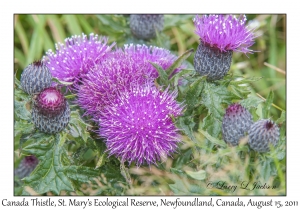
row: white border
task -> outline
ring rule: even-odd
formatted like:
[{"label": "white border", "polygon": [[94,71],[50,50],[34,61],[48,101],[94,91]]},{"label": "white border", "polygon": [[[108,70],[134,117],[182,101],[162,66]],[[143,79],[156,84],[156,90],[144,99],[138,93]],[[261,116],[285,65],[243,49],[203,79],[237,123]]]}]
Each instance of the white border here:
[{"label": "white border", "polygon": [[[300,16],[296,8],[298,8],[297,1],[274,1],[269,0],[233,1],[216,0],[212,1],[164,1],[159,0],[143,1],[103,1],[50,1],[17,0],[13,1],[0,1],[1,16],[0,20],[1,32],[0,36],[1,44],[0,56],[1,64],[1,81],[0,85],[1,95],[1,126],[1,141],[0,152],[1,156],[0,160],[1,172],[0,184],[1,188],[0,193],[0,207],[3,198],[11,200],[22,200],[22,197],[13,197],[13,112],[13,14],[16,13],[120,13],[178,13],[182,14],[189,13],[251,13],[255,14],[260,13],[287,13],[287,82],[288,80],[287,89],[287,156],[288,160],[287,167],[287,197],[253,197],[254,200],[281,200],[282,202],[286,200],[299,202],[299,198],[300,181],[298,177],[300,173],[299,166],[299,141],[297,129],[299,130],[299,114],[300,108],[298,100],[299,97],[297,84],[300,77],[299,73],[300,69],[299,60],[299,25]],[[160,201],[161,197],[134,197],[135,199],[144,200],[155,200]],[[239,197],[220,197],[222,199],[236,201]],[[247,201],[252,197],[241,197],[240,200]],[[111,200],[118,199],[123,199],[126,197],[110,197]],[[199,197],[199,199],[206,200],[211,199],[208,197]],[[189,200],[193,197],[180,197],[185,200]],[[85,200],[89,198],[77,197],[78,200]],[[98,209],[102,207],[90,207],[87,209]],[[176,199],[176,197],[168,197],[170,201]],[[33,207],[27,207],[27,209],[38,209]],[[183,207],[178,207],[175,209],[183,209]],[[56,196],[53,200],[60,199]],[[14,209],[18,207],[12,207],[9,209]],[[214,197],[215,202],[218,197]],[[125,209],[131,209],[130,206]],[[174,207],[168,207],[170,210]]]}]

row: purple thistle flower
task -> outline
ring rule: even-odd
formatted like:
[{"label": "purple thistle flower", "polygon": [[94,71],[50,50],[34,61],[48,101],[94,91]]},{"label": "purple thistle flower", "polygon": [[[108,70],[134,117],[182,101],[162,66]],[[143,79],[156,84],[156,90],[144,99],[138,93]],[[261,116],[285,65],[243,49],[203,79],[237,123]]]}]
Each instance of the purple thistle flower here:
[{"label": "purple thistle flower", "polygon": [[252,53],[253,50],[247,49],[254,44],[254,39],[255,37],[252,30],[249,30],[245,25],[246,20],[246,16],[241,16],[237,19],[235,16],[229,15],[227,17],[222,15],[205,15],[201,17],[197,15],[194,19],[194,24],[196,29],[195,32],[200,38],[201,41],[213,47],[218,48],[221,52],[232,51],[239,51],[245,53]]},{"label": "purple thistle flower", "polygon": [[147,85],[134,87],[129,91],[122,92],[118,98],[110,106],[106,106],[102,113],[99,122],[100,127],[99,134],[106,139],[107,150],[110,152],[110,155],[115,155],[123,161],[127,161],[130,163],[134,160],[138,166],[144,163],[150,164],[165,158],[177,149],[177,143],[181,141],[179,137],[178,130],[172,121],[171,115],[172,116],[176,117],[182,114],[183,106],[177,103],[175,99],[178,93],[174,92],[168,92],[168,89],[161,93],[155,86],[148,84]]},{"label": "purple thistle flower", "polygon": [[[139,64],[145,67],[144,70],[146,75],[147,73],[151,78],[155,79],[159,76],[157,71],[152,65],[149,61],[155,63],[159,65],[165,70],[171,66],[178,57],[173,54],[168,50],[163,48],[160,48],[155,46],[151,46],[149,47],[145,45],[135,45],[132,44],[128,45],[124,45],[124,49],[123,50],[119,49],[119,53],[124,53],[129,56],[136,62],[141,63]],[[183,65],[174,71],[177,72],[184,68],[184,65]]]},{"label": "purple thistle flower", "polygon": [[29,155],[31,156],[27,156],[22,159],[19,165],[15,170],[14,173],[16,177],[17,175],[20,179],[24,179],[23,178],[30,175],[31,173],[35,168],[38,164],[39,161],[38,160],[34,155]]},{"label": "purple thistle flower", "polygon": [[49,50],[43,58],[53,77],[55,77],[62,81],[69,82],[77,82],[81,79],[83,75],[90,71],[90,69],[94,67],[94,65],[99,64],[107,55],[111,50],[115,44],[115,42],[109,46],[107,44],[109,38],[105,37],[99,36],[92,33],[89,36],[89,38],[84,34],[78,36],[76,35],[65,39],[65,44],[60,43],[56,44],[56,53],[53,53],[51,49]]},{"label": "purple thistle flower", "polygon": [[159,76],[156,70],[149,62],[150,61],[156,63],[166,70],[177,57],[173,55],[167,50],[156,47],[148,47],[144,45],[125,45],[124,49],[119,49],[108,56],[102,63],[98,65],[91,71],[90,71],[82,81],[82,84],[78,86],[78,104],[85,110],[88,115],[94,116],[95,121],[98,122],[99,117],[104,107],[111,104],[119,94],[119,93],[129,89],[133,85],[143,85],[148,82],[153,80]]},{"label": "purple thistle flower", "polygon": [[234,16],[230,15],[226,17],[222,15],[205,15],[200,18],[199,16],[195,16],[194,22],[196,29],[195,31],[197,35],[199,35],[201,42],[198,46],[197,50],[194,57],[194,65],[195,69],[199,74],[203,76],[207,76],[207,79],[211,81],[222,79],[230,69],[233,51],[239,51],[245,53],[252,53],[252,50],[248,49],[254,42],[254,35],[252,31],[247,29],[245,26],[246,17],[244,15],[244,19],[238,19]]}]

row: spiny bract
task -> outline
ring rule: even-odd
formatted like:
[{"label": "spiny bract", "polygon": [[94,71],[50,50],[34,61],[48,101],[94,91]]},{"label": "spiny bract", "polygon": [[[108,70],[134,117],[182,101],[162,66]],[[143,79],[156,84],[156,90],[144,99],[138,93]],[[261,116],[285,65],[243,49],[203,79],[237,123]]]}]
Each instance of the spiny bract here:
[{"label": "spiny bract", "polygon": [[249,131],[249,146],[254,150],[260,152],[267,152],[270,150],[270,146],[271,144],[274,148],[276,146],[279,140],[280,133],[279,131],[279,127],[272,121],[267,119],[263,119],[254,123],[251,127]]},{"label": "spiny bract", "polygon": [[58,90],[54,87],[49,87],[51,88],[44,89],[36,98],[34,102],[34,106],[39,112],[39,113],[48,117],[54,117],[62,113],[64,110],[66,106],[66,100],[59,90]]},{"label": "spiny bract", "polygon": [[114,155],[118,157],[123,161],[127,161],[130,163],[134,160],[138,166],[144,163],[151,164],[165,158],[177,149],[177,143],[181,141],[179,137],[178,130],[175,126],[171,116],[176,117],[182,114],[183,106],[177,103],[175,99],[178,93],[174,92],[168,92],[168,90],[161,92],[151,85],[133,87],[131,91],[122,92],[115,102],[108,106],[104,109],[100,118],[99,123],[100,130],[99,131],[100,136],[104,137],[110,155]]},{"label": "spiny bract", "polygon": [[34,105],[32,109],[32,119],[34,123],[36,128],[43,132],[52,134],[57,133],[61,131],[68,125],[70,118],[70,110],[68,102],[65,99],[63,95],[59,91],[54,88],[47,88],[40,93],[34,101]]},{"label": "spiny bract", "polygon": [[47,66],[41,61],[36,61],[26,67],[23,71],[21,75],[21,81],[20,79],[22,89],[27,93],[30,94],[36,94],[40,92],[44,89],[51,86],[52,82],[52,76]]},{"label": "spiny bract", "polygon": [[229,106],[226,110],[222,123],[222,132],[224,141],[232,146],[235,146],[239,144],[239,140],[246,135],[244,134],[249,131],[250,127],[253,123],[252,118],[252,116],[249,111],[239,104],[236,103]]}]

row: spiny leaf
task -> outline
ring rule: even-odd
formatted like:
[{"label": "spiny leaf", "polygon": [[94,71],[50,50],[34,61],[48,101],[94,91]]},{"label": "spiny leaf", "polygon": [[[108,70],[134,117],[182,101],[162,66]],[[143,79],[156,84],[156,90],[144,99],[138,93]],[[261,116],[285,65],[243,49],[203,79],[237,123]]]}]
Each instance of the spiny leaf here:
[{"label": "spiny leaf", "polygon": [[19,120],[21,121],[16,121],[14,125],[14,131],[15,129],[14,136],[16,136],[20,134],[28,134],[32,132],[34,128],[34,125],[31,123],[26,122],[28,121]]},{"label": "spiny leaf", "polygon": [[176,61],[174,61],[174,62],[166,71],[167,75],[172,75],[172,74],[175,70],[176,69],[180,67],[184,60],[185,61],[194,51],[194,49],[189,49],[191,50],[188,50],[176,59]]},{"label": "spiny leaf", "polygon": [[264,101],[260,98],[256,96],[249,96],[249,97],[245,99],[240,101],[240,104],[247,109],[253,108],[257,108],[258,105]]},{"label": "spiny leaf", "polygon": [[200,104],[200,95],[203,89],[203,82],[205,77],[198,77],[194,82],[190,84],[188,89],[186,93],[185,102],[187,105],[187,114],[191,114],[190,113],[195,107],[195,106]]},{"label": "spiny leaf", "polygon": [[75,180],[79,182],[85,183],[86,182],[93,179],[94,178],[100,176],[100,171],[93,169],[89,167],[81,166],[77,166],[71,165],[73,166],[67,166],[65,169],[66,174],[70,179]]},{"label": "spiny leaf", "polygon": [[223,117],[224,113],[224,109],[221,104],[230,104],[231,102],[232,96],[225,86],[218,86],[214,84],[206,82],[205,81],[204,89],[202,94],[202,98],[201,103],[205,105],[209,112],[209,114],[211,114],[217,119],[221,121]]},{"label": "spiny leaf", "polygon": [[24,120],[25,120],[29,121],[31,118],[31,114],[28,110],[26,106],[28,102],[26,101],[17,101],[15,100],[14,102],[15,114],[20,118]]},{"label": "spiny leaf", "polygon": [[159,85],[168,85],[168,76],[164,69],[155,63],[151,62],[150,62],[155,68],[157,71],[159,75],[159,77],[155,80],[157,81]]},{"label": "spiny leaf", "polygon": [[280,119],[279,117],[276,121],[277,124],[281,124],[285,122],[286,120],[286,113],[287,112],[283,111],[281,113]]},{"label": "spiny leaf", "polygon": [[190,116],[189,118],[187,117],[180,117],[179,120],[179,124],[181,129],[183,129],[184,133],[193,141],[196,143],[196,139],[193,133],[193,128],[195,125],[195,124]]},{"label": "spiny leaf", "polygon": [[213,116],[215,115],[209,114],[203,120],[202,129],[207,131],[208,133],[214,137],[218,137],[222,129],[222,122],[218,119]]},{"label": "spiny leaf", "polygon": [[67,175],[61,162],[61,157],[62,151],[61,147],[56,144],[52,141],[51,143],[42,144],[38,143],[30,145],[24,148],[23,151],[27,153],[27,154],[31,154],[37,156],[40,162],[36,168],[33,172],[31,176],[25,178],[24,183],[34,189],[37,193],[42,194],[50,191],[57,195],[59,195],[61,191],[65,190],[68,191],[74,191],[73,185],[69,179],[68,175]]},{"label": "spiny leaf", "polygon": [[265,119],[269,118],[270,114],[270,109],[272,105],[274,97],[274,93],[275,92],[271,91],[268,96],[266,100],[265,104],[263,108],[263,116]]}]

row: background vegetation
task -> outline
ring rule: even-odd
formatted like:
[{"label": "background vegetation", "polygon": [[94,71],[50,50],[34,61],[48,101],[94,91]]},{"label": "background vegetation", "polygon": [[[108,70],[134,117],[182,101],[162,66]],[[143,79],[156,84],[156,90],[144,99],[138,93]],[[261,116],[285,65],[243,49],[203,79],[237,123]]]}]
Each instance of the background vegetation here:
[{"label": "background vegetation", "polygon": [[[261,155],[242,146],[231,148],[214,139],[210,134],[202,130],[194,132],[197,143],[204,146],[195,150],[195,142],[184,136],[184,142],[181,146],[180,153],[158,165],[149,167],[145,166],[140,168],[132,167],[126,170],[128,174],[122,177],[130,177],[130,181],[126,180],[120,181],[117,187],[108,180],[84,184],[80,192],[75,192],[70,194],[84,194],[99,195],[104,194],[169,195],[177,194],[198,195],[285,195],[285,187],[286,162],[285,155],[285,120],[286,98],[286,15],[259,15],[247,14],[249,27],[255,27],[257,36],[255,44],[250,48],[256,52],[247,56],[240,53],[234,53],[231,68],[228,74],[241,75],[246,78],[262,78],[257,81],[250,82],[249,90],[254,99],[269,100],[265,103],[257,103],[257,107],[252,107],[252,113],[263,112],[257,116],[269,116],[281,125],[281,143],[277,149],[265,155]],[[177,55],[181,55],[187,50],[192,49],[196,50],[200,39],[194,32],[193,19],[195,15],[165,15],[165,26],[163,31],[156,39],[146,42],[133,38],[129,28],[129,15],[88,15],[15,15],[14,30],[14,72],[19,80],[23,69],[33,61],[41,59],[48,49],[55,50],[55,43],[64,41],[64,39],[73,35],[88,34],[93,33],[108,36],[110,42],[116,42],[119,47],[126,43],[145,43],[169,49]],[[278,187],[269,190],[259,189],[251,191],[238,189],[234,192],[214,188],[209,190],[206,185],[209,181],[214,182],[221,180],[230,185],[236,185],[244,181],[267,183]],[[99,160],[94,158],[89,150],[83,153],[82,165],[95,166]],[[189,69],[193,69],[193,54],[187,58]],[[20,159],[18,146],[15,151],[16,157],[16,166]],[[265,107],[270,103],[270,113],[265,115]],[[207,144],[208,139],[216,144]],[[272,90],[275,95],[269,94]]]}]

